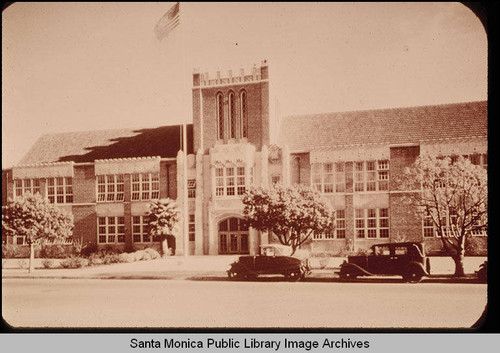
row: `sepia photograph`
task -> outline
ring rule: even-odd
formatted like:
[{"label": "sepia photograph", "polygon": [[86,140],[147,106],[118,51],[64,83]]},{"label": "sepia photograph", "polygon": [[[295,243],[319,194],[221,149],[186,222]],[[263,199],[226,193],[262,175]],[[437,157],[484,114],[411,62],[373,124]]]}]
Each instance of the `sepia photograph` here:
[{"label": "sepia photograph", "polygon": [[[18,2],[4,6],[2,17],[2,317],[5,331],[78,329],[233,330],[462,330],[481,329],[488,311],[488,41],[484,15],[477,6],[456,2],[379,2],[375,3],[237,2]],[[244,344],[228,338],[216,348],[307,349],[301,342],[246,339]],[[163,348],[208,348],[190,338],[157,343]],[[161,348],[156,343],[133,338],[130,348]],[[322,340],[318,348],[340,348]]]}]

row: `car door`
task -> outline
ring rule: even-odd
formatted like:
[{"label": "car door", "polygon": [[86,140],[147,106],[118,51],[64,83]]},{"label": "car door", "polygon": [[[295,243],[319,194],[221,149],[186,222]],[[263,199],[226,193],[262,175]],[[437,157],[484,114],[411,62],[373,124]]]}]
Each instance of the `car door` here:
[{"label": "car door", "polygon": [[373,254],[368,257],[368,271],[374,274],[388,274],[392,273],[391,270],[391,248],[387,245],[378,245],[373,248]]},{"label": "car door", "polygon": [[392,270],[391,270],[393,274],[402,274],[407,267],[410,261],[410,257],[409,250],[407,245],[401,245],[399,246],[397,245],[393,247],[393,253],[391,256],[391,266]]}]

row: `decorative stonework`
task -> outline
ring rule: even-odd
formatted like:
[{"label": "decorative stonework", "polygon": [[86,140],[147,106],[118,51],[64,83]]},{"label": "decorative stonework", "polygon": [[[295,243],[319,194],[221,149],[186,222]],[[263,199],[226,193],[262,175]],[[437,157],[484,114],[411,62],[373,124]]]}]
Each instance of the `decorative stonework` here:
[{"label": "decorative stonework", "polygon": [[282,156],[282,152],[281,148],[276,145],[272,144],[274,145],[269,146],[268,151],[268,157],[269,163],[273,164],[277,164],[281,162]]},{"label": "decorative stonework", "polygon": [[160,164],[161,156],[156,156],[154,157],[123,158],[113,159],[107,159],[95,160],[95,175],[118,174],[146,173],[153,172],[160,172]]},{"label": "decorative stonework", "polygon": [[222,165],[242,165],[253,166],[254,162],[255,148],[254,146],[248,143],[239,143],[237,144],[225,144],[217,145],[210,149],[210,162],[211,166]]},{"label": "decorative stonework", "polygon": [[420,154],[423,155],[437,156],[456,155],[467,155],[479,153],[487,153],[487,140],[484,138],[479,140],[478,139],[462,140],[453,139],[430,141],[422,141],[420,147]]},{"label": "decorative stonework", "polygon": [[376,160],[389,159],[390,155],[390,147],[387,145],[361,145],[359,146],[351,146],[341,147],[329,150],[317,150],[311,151],[310,156],[311,164],[316,163],[324,163],[342,161],[355,161]]},{"label": "decorative stonework", "polygon": [[56,162],[52,163],[47,163],[28,165],[22,165],[13,167],[12,172],[12,176],[14,179],[31,178],[40,178],[63,177],[73,177],[73,170],[74,162]]}]

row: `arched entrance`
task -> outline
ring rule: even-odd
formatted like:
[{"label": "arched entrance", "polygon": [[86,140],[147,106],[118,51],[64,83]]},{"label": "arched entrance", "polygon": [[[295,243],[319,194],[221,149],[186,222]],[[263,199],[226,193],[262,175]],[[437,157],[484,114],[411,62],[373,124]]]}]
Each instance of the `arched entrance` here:
[{"label": "arched entrance", "polygon": [[249,228],[244,219],[240,218],[232,217],[221,220],[218,225],[219,254],[249,254]]}]

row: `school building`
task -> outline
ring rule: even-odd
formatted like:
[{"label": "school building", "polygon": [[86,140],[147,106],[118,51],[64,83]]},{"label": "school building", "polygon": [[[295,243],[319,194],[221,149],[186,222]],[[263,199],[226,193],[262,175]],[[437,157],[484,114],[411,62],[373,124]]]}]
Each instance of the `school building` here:
[{"label": "school building", "polygon": [[[222,75],[218,72],[212,77],[205,73],[194,72],[192,86],[192,124],[187,125],[187,154],[180,150],[182,133],[180,125],[143,129],[123,129],[50,134],[41,137],[17,166],[2,172],[2,201],[29,192],[39,192],[51,202],[73,214],[75,222],[74,237],[101,246],[114,246],[128,250],[146,247],[159,247],[159,243],[147,235],[147,213],[150,199],[167,198],[176,199],[182,211],[187,201],[188,216],[184,217],[176,232],[176,255],[192,254],[197,255],[258,254],[258,246],[270,242],[269,236],[244,225],[241,196],[250,185],[267,186],[277,182],[285,185],[304,184],[317,189],[330,201],[335,210],[336,227],[330,232],[315,235],[306,246],[314,253],[335,254],[367,248],[376,243],[402,241],[424,241],[428,253],[440,253],[441,244],[431,223],[422,218],[402,201],[407,190],[401,190],[397,177],[421,154],[467,156],[473,163],[487,167],[487,105],[486,101],[424,106],[279,117],[271,114],[269,86],[270,80],[268,63],[264,61],[247,74],[243,69],[237,74]],[[486,252],[486,231],[478,231],[474,238]],[[20,235],[6,241],[22,245],[25,239]]]}]

